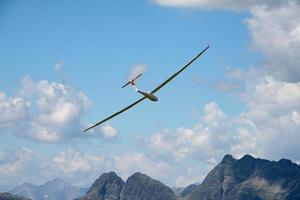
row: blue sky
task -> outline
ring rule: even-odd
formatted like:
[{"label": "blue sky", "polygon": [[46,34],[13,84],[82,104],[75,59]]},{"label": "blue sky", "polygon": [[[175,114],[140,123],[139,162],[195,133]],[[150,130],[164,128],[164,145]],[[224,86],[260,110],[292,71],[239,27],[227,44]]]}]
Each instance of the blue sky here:
[{"label": "blue sky", "polygon": [[[270,153],[270,144],[279,139],[282,132],[290,132],[292,138],[298,138],[299,105],[293,102],[297,101],[298,95],[289,95],[281,101],[279,94],[288,94],[299,89],[299,81],[295,73],[299,69],[295,54],[299,47],[299,16],[293,9],[299,5],[293,1],[287,3],[263,1],[264,5],[255,1],[245,1],[245,4],[225,5],[221,2],[214,5],[201,0],[190,3],[186,1],[159,0],[153,1],[52,1],[13,1],[0,2],[0,56],[0,93],[6,98],[0,98],[1,167],[5,169],[26,167],[23,172],[18,171],[0,175],[4,179],[8,180],[8,187],[24,182],[39,183],[58,176],[70,181],[77,180],[79,185],[87,185],[104,171],[116,170],[124,179],[134,171],[143,171],[171,185],[179,186],[201,181],[207,171],[228,152],[238,157],[246,153],[275,160],[283,156],[299,162],[300,155],[287,147],[293,147],[293,141],[289,140],[274,154]],[[133,67],[142,64],[147,66],[147,70],[138,82],[140,89],[151,90],[209,44],[211,48],[186,71],[158,93],[159,101],[155,103],[145,101],[133,109],[110,121],[96,132],[85,135],[79,129],[97,121],[141,97],[129,88],[121,89]],[[273,128],[272,122],[291,116],[295,123]],[[273,21],[261,13],[271,14],[280,19],[275,26],[271,26]],[[280,48],[292,48],[291,52],[277,57]],[[280,34],[287,23],[291,25],[284,35]],[[281,112],[274,114],[273,108],[282,107]],[[34,168],[41,173],[33,174],[28,168]],[[73,170],[67,171],[68,163],[72,163]],[[22,173],[23,177],[18,179],[14,174]],[[258,143],[261,138],[271,143]],[[252,138],[253,146],[246,144]],[[162,176],[167,171],[171,173]]]}]

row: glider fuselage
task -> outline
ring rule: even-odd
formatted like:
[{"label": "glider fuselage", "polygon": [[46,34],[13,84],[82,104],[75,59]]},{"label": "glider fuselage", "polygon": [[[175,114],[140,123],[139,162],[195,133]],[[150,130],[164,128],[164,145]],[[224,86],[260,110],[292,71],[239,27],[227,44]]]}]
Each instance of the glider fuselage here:
[{"label": "glider fuselage", "polygon": [[135,83],[135,80],[139,78],[142,74],[139,74],[138,76],[131,80],[130,80],[123,86],[121,87],[123,88],[130,84],[135,91],[141,94],[147,98],[148,99],[152,101],[158,101],[158,99],[153,93],[149,92],[145,92],[138,89]]},{"label": "glider fuselage", "polygon": [[158,101],[158,98],[153,94],[149,92],[144,92],[139,90],[136,92],[138,92],[148,98],[149,100],[154,101]]}]

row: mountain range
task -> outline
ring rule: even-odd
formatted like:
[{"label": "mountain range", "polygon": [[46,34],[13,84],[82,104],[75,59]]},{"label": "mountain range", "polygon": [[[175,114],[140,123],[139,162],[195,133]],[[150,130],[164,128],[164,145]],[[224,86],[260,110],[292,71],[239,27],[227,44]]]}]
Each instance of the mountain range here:
[{"label": "mountain range", "polygon": [[53,180],[41,185],[34,185],[29,183],[25,183],[17,187],[9,192],[10,193],[16,195],[25,197],[32,200],[70,200],[83,195],[87,190],[87,189],[77,187],[69,184],[63,181],[62,179],[57,178]]},{"label": "mountain range", "polygon": [[115,172],[109,172],[101,175],[84,194],[84,190],[67,184],[58,178],[41,186],[34,186],[30,184],[24,184],[11,191],[11,193],[26,197],[33,200],[43,200],[47,199],[60,200],[70,200],[76,198],[76,200],[300,200],[300,166],[286,159],[282,159],[277,162],[254,158],[250,155],[246,155],[240,159],[235,159],[230,155],[226,155],[218,165],[214,169],[210,171],[201,184],[193,184],[187,187],[173,190],[159,181],[141,173],[135,173],[124,182]]},{"label": "mountain range", "polygon": [[240,159],[235,159],[230,155],[226,155],[222,160],[206,177],[201,184],[193,184],[181,190],[177,190],[177,194],[168,187],[158,181],[151,178],[144,174],[136,173],[129,177],[125,183],[113,172],[104,174],[98,178],[88,192],[79,200],[170,200],[178,200],[182,199],[191,200],[300,200],[300,166],[286,159],[282,159],[277,162],[260,159],[256,159],[249,155],[246,155]]}]

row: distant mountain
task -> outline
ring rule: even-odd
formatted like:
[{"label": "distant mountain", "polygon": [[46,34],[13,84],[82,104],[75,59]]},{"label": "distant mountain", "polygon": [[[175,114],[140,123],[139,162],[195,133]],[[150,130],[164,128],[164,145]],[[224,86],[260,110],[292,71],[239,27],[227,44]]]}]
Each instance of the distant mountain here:
[{"label": "distant mountain", "polygon": [[196,188],[199,188],[197,187],[201,184],[198,183],[194,183],[196,184],[192,184],[181,190],[179,194],[178,195],[183,198],[187,198]]},{"label": "distant mountain", "polygon": [[79,200],[120,200],[120,194],[122,189],[124,185],[124,181],[113,172],[108,172],[110,173],[105,173],[100,176],[93,184],[86,194],[86,195],[80,198],[77,199]]},{"label": "distant mountain", "polygon": [[9,193],[0,193],[0,200],[28,200],[30,199],[26,199],[26,198],[15,195],[13,195]]},{"label": "distant mountain", "polygon": [[34,200],[70,200],[83,195],[86,191],[86,189],[79,188],[66,183],[61,179],[57,178],[53,180],[46,183],[42,185],[37,186],[35,185],[26,183],[21,185],[10,191],[10,193],[25,197]]},{"label": "distant mountain", "polygon": [[188,200],[233,200],[300,200],[300,167],[289,160],[283,159],[277,162],[273,162],[261,159],[256,159],[248,155],[238,160],[234,159],[231,155],[226,155],[220,163],[207,175],[202,184],[197,187],[191,194]]}]

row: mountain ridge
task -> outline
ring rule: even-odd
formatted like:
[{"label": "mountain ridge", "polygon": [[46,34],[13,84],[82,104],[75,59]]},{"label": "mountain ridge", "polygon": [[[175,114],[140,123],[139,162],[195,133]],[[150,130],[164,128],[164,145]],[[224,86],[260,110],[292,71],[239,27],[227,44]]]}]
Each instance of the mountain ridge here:
[{"label": "mountain ridge", "polygon": [[[110,172],[104,173],[98,178],[95,181],[85,194],[83,193],[77,198],[68,196],[63,192],[64,195],[55,196],[53,193],[58,194],[62,194],[56,191],[64,191],[69,186],[61,179],[55,179],[39,186],[35,186],[32,184],[25,183],[15,188],[14,193],[19,195],[23,192],[27,193],[27,198],[33,197],[32,200],[42,200],[46,199],[65,200],[69,200],[73,199],[80,200],[228,200],[300,200],[300,166],[290,160],[284,158],[277,161],[270,161],[265,159],[255,158],[250,155],[246,155],[239,159],[234,158],[231,154],[226,154],[223,158],[218,165],[217,165],[210,171],[202,182],[198,184],[192,184],[184,188],[178,189],[176,195],[173,190],[159,181],[152,178],[145,174],[138,172],[131,175],[125,182],[114,172]],[[51,195],[46,198],[42,194],[45,194],[43,188],[48,188],[48,192],[52,192],[52,197]],[[64,188],[61,190],[56,188]],[[38,189],[42,189],[42,193]]]},{"label": "mountain ridge", "polygon": [[67,200],[73,199],[82,195],[85,193],[86,189],[77,187],[65,182],[64,180],[59,178],[56,178],[52,180],[40,185],[36,185],[28,183],[21,184],[20,186],[19,186],[8,192],[15,195],[23,196],[32,200],[42,200],[46,199],[57,200],[64,200],[69,199]]},{"label": "mountain ridge", "polygon": [[221,162],[208,174],[199,187],[192,192],[188,200],[196,200],[200,199],[211,200],[217,199],[222,200],[228,199],[241,200],[270,200],[295,200],[299,197],[300,191],[300,167],[296,164],[286,159],[282,159],[276,162],[258,158],[255,158],[249,155],[245,155],[240,159],[236,159],[229,155],[225,155]]}]

